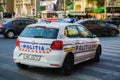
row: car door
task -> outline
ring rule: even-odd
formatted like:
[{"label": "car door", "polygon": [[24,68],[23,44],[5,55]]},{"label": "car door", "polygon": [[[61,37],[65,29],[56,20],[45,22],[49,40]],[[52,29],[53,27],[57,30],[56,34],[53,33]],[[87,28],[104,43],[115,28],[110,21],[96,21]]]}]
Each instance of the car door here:
[{"label": "car door", "polygon": [[97,29],[99,33],[100,34],[104,35],[109,29],[106,24],[105,22],[101,21],[97,21],[98,27],[97,25]]},{"label": "car door", "polygon": [[[87,60],[93,58],[95,55],[95,51],[97,50],[95,50],[97,45],[95,44],[97,44],[94,38],[92,38],[92,36],[91,32],[90,32],[85,28],[82,26],[78,25],[77,27],[78,27],[80,34],[81,35],[83,36],[79,39],[79,42],[83,43],[81,45],[80,43],[79,52],[84,55],[84,60]],[[80,56],[79,55],[79,57],[80,57]]]},{"label": "car door", "polygon": [[25,20],[25,26],[31,24],[32,24],[36,22],[33,20]]},{"label": "car door", "polygon": [[93,20],[89,20],[85,23],[87,24],[85,25],[89,31],[90,31],[94,34],[98,33],[97,32],[97,26],[95,21]]},{"label": "car door", "polygon": [[70,25],[72,26],[67,26],[64,31],[65,36],[69,38],[64,39],[66,45],[64,46],[64,50],[67,51],[67,50],[70,51],[72,50],[72,53],[74,53],[74,59],[75,63],[82,62],[84,59],[84,55],[81,51],[80,49],[82,49],[80,48],[84,46],[84,39],[81,39],[79,34],[79,30],[78,30],[76,25]]},{"label": "car door", "polygon": [[20,34],[25,27],[26,25],[25,24],[25,20],[15,20],[13,23],[16,29],[17,34]]},{"label": "car door", "polygon": [[90,20],[89,22],[88,29],[94,34],[98,36],[100,36],[104,29],[105,26],[106,25],[99,20]]}]

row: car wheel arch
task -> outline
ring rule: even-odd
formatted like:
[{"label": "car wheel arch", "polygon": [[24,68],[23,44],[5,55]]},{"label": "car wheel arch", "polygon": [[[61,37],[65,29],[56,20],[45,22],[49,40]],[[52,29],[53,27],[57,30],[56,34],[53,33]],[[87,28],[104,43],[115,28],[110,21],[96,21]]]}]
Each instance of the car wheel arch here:
[{"label": "car wheel arch", "polygon": [[65,58],[69,55],[71,55],[74,61],[74,53],[72,52],[68,52],[65,56],[63,62],[64,63]]},{"label": "car wheel arch", "polygon": [[111,37],[115,37],[117,35],[117,31],[113,29],[112,31],[111,29],[110,35]]},{"label": "car wheel arch", "polygon": [[[17,35],[15,30],[11,29],[10,29],[6,30],[7,31],[3,34],[4,36],[4,37],[8,38],[12,38],[16,36]],[[11,35],[12,35],[12,36],[11,37]]]},{"label": "car wheel arch", "polygon": [[99,44],[96,49],[96,53],[94,58],[93,59],[95,62],[99,62],[100,60],[100,56],[102,53],[102,46]]},{"label": "car wheel arch", "polygon": [[72,73],[74,64],[74,57],[73,53],[69,52],[70,53],[67,53],[63,61],[62,67],[60,69],[59,67],[59,72],[64,75],[70,75]]},{"label": "car wheel arch", "polygon": [[5,34],[10,31],[13,31],[15,34],[15,36],[17,32],[15,31],[17,30],[11,29],[7,29],[6,31],[5,29]]}]

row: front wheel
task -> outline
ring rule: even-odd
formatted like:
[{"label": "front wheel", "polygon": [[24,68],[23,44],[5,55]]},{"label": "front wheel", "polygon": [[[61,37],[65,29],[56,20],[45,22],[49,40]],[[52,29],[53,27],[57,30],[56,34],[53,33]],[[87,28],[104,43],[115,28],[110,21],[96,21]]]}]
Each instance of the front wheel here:
[{"label": "front wheel", "polygon": [[72,73],[74,64],[74,60],[73,55],[69,54],[68,54],[65,59],[63,65],[60,69],[60,73],[64,75],[70,75]]},{"label": "front wheel", "polygon": [[9,38],[13,38],[15,35],[14,31],[8,31],[5,36],[5,37]]},{"label": "front wheel", "polygon": [[93,60],[96,62],[99,62],[100,61],[100,57],[102,50],[100,46],[98,46],[96,50],[96,52],[95,56]]}]

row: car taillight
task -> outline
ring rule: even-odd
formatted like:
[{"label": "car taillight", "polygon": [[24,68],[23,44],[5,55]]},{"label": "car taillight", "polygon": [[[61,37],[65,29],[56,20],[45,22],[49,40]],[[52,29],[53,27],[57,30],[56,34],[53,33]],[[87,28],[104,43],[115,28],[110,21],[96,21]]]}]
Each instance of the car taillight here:
[{"label": "car taillight", "polygon": [[0,26],[0,28],[3,28],[4,27],[1,23]]},{"label": "car taillight", "polygon": [[20,42],[18,37],[16,40],[16,46],[20,47],[18,46],[20,46]]},{"label": "car taillight", "polygon": [[63,41],[57,40],[58,41],[53,41],[51,47],[51,49],[58,50],[62,50],[63,46]]}]

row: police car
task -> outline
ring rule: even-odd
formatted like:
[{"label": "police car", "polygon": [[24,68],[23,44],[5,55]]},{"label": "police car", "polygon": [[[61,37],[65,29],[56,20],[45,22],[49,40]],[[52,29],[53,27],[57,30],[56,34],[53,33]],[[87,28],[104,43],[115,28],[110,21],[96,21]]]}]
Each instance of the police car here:
[{"label": "police car", "polygon": [[14,54],[13,57],[14,61],[20,69],[26,69],[30,66],[34,66],[52,68],[59,68],[59,71],[63,74],[68,75],[72,73],[74,65],[84,61],[92,59],[95,61],[99,61],[101,53],[101,44],[98,38],[90,33],[85,27],[79,24],[65,23],[35,23],[37,24],[32,24],[27,26],[24,30],[19,36],[16,40],[16,46],[14,50]]}]

